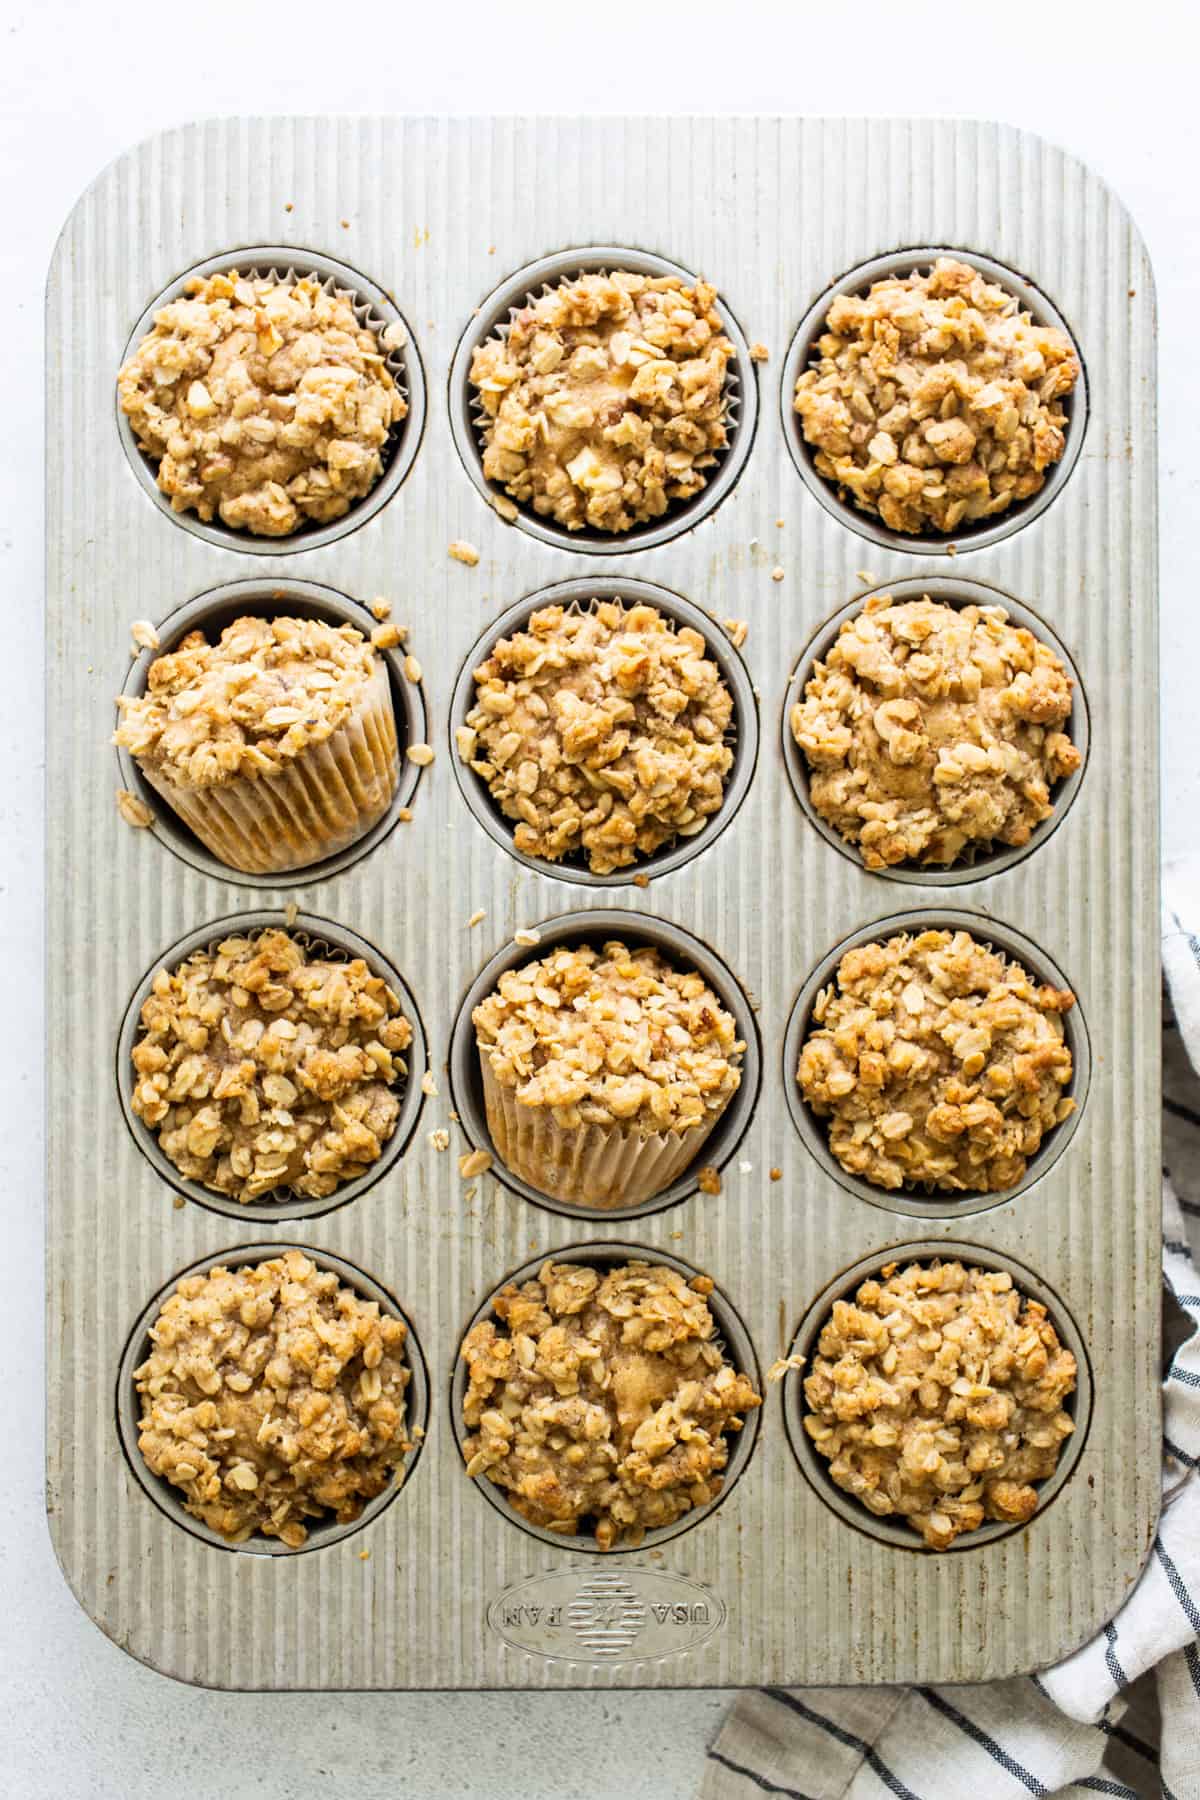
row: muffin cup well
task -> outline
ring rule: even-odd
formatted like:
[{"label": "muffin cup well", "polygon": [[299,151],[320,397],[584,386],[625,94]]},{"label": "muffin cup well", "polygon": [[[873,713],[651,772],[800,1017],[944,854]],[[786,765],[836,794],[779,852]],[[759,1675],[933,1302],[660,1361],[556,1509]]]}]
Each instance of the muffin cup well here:
[{"label": "muffin cup well", "polygon": [[[494,989],[501,975],[564,945],[622,939],[634,947],[652,946],[672,963],[692,968],[704,978],[736,1023],[739,1038],[745,1041],[739,1086],[710,1127],[683,1134],[667,1134],[666,1150],[677,1146],[678,1159],[664,1186],[633,1203],[604,1205],[605,1220],[626,1220],[663,1210],[695,1194],[701,1165],[721,1166],[731,1157],[748,1125],[756,1103],[761,1073],[761,1047],[753,1013],[739,982],[714,952],[679,926],[625,909],[570,913],[538,923],[539,941],[534,944],[507,943],[488,961],[470,987],[458,1011],[451,1039],[449,1068],[455,1103],[466,1136],[474,1145],[491,1149],[495,1156],[492,1174],[521,1197],[552,1212],[596,1222],[597,1206],[568,1201],[532,1180],[533,1172],[553,1175],[556,1188],[575,1153],[571,1146],[579,1133],[555,1133],[550,1120],[517,1126],[517,1155],[531,1154],[530,1166],[515,1168],[506,1163],[489,1114],[482,1064],[471,1013]],[[643,1138],[630,1145],[633,1134],[620,1130],[606,1134],[618,1147],[605,1153],[617,1162],[626,1152],[635,1166],[642,1152],[657,1160],[664,1150],[663,1139]],[[594,1167],[607,1178],[615,1171],[596,1147]],[[547,1131],[556,1140],[543,1161],[534,1161]],[[506,1148],[511,1143],[506,1114],[497,1120]],[[582,1163],[594,1162],[590,1143],[580,1153]],[[703,1203],[719,1207],[720,1196],[711,1196]],[[638,1165],[635,1178],[641,1185],[643,1172]]]},{"label": "muffin cup well", "polygon": [[[185,862],[223,881],[275,889],[295,882],[309,884],[335,875],[372,851],[397,823],[400,808],[410,804],[422,771],[403,756],[406,746],[426,740],[427,728],[422,688],[404,677],[402,648],[374,653],[386,674],[386,710],[383,691],[377,688],[371,715],[303,754],[301,772],[292,767],[269,779],[225,784],[213,790],[182,790],[159,785],[128,750],[117,749],[121,784],[145,802],[155,816],[154,835]],[[158,625],[159,647],[142,651],[130,668],[123,692],[139,696],[146,693],[151,662],[176,649],[189,632],[200,629],[212,640],[239,615],[316,618],[335,626],[349,624],[368,638],[375,622],[364,607],[318,583],[288,579],[278,582],[251,579],[223,585],[188,602]],[[318,851],[316,859],[269,872],[232,865],[221,853],[225,849],[248,860],[268,855],[277,834],[299,851],[303,843]],[[315,811],[313,789],[305,774],[320,769],[327,796],[323,818]],[[332,850],[317,847],[337,841],[330,822],[353,821],[353,833]],[[188,814],[198,806],[196,825]],[[212,835],[201,839],[200,824]],[[387,781],[391,789],[379,806]]]},{"label": "muffin cup well", "polygon": [[801,701],[816,662],[823,660],[835,644],[843,625],[860,614],[872,597],[886,593],[899,602],[928,598],[960,609],[966,606],[1003,606],[1013,624],[1028,629],[1058,656],[1074,683],[1072,711],[1066,729],[1081,756],[1080,768],[1052,791],[1054,813],[1035,828],[1026,846],[1000,846],[949,866],[908,863],[865,871],[873,877],[910,885],[950,887],[981,880],[1014,866],[1043,846],[1066,817],[1084,780],[1089,748],[1089,711],[1081,677],[1068,650],[1054,632],[1029,609],[1002,590],[972,580],[930,575],[913,577],[875,587],[843,606],[819,629],[800,655],[785,696],[782,719],[782,739],[785,768],[797,800],[814,828],[835,849],[861,868],[865,868],[858,846],[846,839],[818,813],[812,801],[809,763],[792,733],[789,718],[794,705]]},{"label": "muffin cup well", "polygon": [[[1077,989],[1042,949],[1013,928],[984,914],[948,909],[931,909],[899,913],[861,927],[832,948],[821,960],[802,989],[790,1013],[783,1046],[784,1093],[795,1127],[813,1159],[841,1188],[874,1206],[892,1213],[942,1220],[986,1211],[1012,1201],[1042,1179],[1066,1149],[1083,1115],[1090,1077],[1090,1044]],[[1045,1135],[1020,1181],[1006,1189],[940,1195],[920,1189],[885,1189],[846,1172],[829,1147],[827,1122],[808,1105],[797,1082],[798,1062],[812,1023],[813,1008],[820,990],[836,981],[836,971],[843,955],[853,948],[903,933],[965,929],[976,939],[1020,963],[1035,980],[1077,993],[1075,1004],[1063,1017],[1065,1039],[1072,1055],[1073,1073],[1065,1092],[1076,1101],[1071,1115]]]},{"label": "muffin cup well", "polygon": [[281,280],[315,276],[328,291],[350,294],[359,323],[379,335],[390,326],[400,328],[404,340],[392,350],[384,346],[386,364],[409,410],[393,430],[381,452],[382,474],[367,494],[353,502],[343,517],[325,524],[312,522],[283,537],[268,538],[215,521],[204,522],[192,511],[177,512],[157,484],[157,464],[138,444],[130,421],[116,400],[117,425],[123,449],[137,480],[167,519],[210,544],[251,554],[278,555],[310,550],[343,537],[367,521],[393,496],[410,470],[421,441],[426,408],[424,375],[416,345],[405,318],[387,292],[350,266],[324,254],[293,246],[254,246],[210,257],[184,271],[157,294],[133,327],[121,359],[121,367],[152,328],[156,311],[183,295],[189,282],[232,270],[243,276],[274,276]]},{"label": "muffin cup well", "polygon": [[[359,1198],[396,1164],[411,1138],[423,1103],[421,1080],[428,1066],[427,1040],[413,993],[394,966],[373,946],[348,928],[317,916],[299,913],[290,921],[283,910],[261,910],[233,915],[195,929],[156,958],[134,991],[123,1018],[117,1045],[116,1071],[118,1095],[125,1121],[139,1150],[161,1180],[173,1190],[209,1210],[243,1222],[275,1225],[328,1213]],[[395,993],[412,1029],[412,1040],[405,1054],[407,1069],[400,1092],[400,1108],[394,1132],[383,1147],[379,1160],[364,1174],[320,1198],[299,1198],[286,1188],[275,1197],[244,1203],[183,1176],[159,1146],[158,1135],[133,1110],[134,1073],[131,1053],[141,1034],[141,1009],[161,968],[174,969],[196,950],[213,950],[226,936],[251,934],[266,928],[285,930],[314,949],[349,961],[360,957]]]},{"label": "muffin cup well", "polygon": [[[591,1535],[555,1533],[528,1521],[507,1499],[505,1490],[483,1476],[472,1483],[496,1511],[527,1535],[555,1548],[610,1558],[624,1553],[649,1552],[708,1519],[722,1505],[747,1466],[754,1449],[763,1407],[748,1409],[741,1431],[726,1434],[730,1450],[721,1493],[712,1501],[685,1514],[672,1525],[649,1531],[638,1546],[620,1543],[604,1552]],[[584,1265],[607,1271],[635,1260],[668,1267],[689,1280],[706,1272],[658,1249],[626,1241],[606,1241],[599,1243],[581,1243],[543,1253],[504,1277],[469,1320],[462,1334],[451,1381],[451,1422],[460,1458],[469,1434],[462,1415],[469,1378],[460,1345],[474,1325],[493,1317],[494,1295],[509,1283],[517,1285],[534,1278],[546,1261]],[[748,1330],[726,1293],[716,1285],[706,1299],[717,1328],[716,1340],[737,1371],[749,1377],[760,1396],[764,1391],[758,1360]]]},{"label": "muffin cup well", "polygon": [[[371,1525],[406,1486],[418,1461],[428,1427],[430,1391],[426,1360],[410,1320],[392,1296],[370,1276],[339,1257],[311,1245],[284,1241],[241,1245],[209,1256],[174,1275],[152,1298],[134,1324],[121,1360],[116,1387],[116,1417],[119,1438],[129,1469],[141,1489],[167,1517],[204,1543],[224,1551],[259,1556],[298,1556],[336,1544]],[[138,1447],[140,1403],[133,1376],[151,1352],[150,1330],[163,1306],[183,1278],[205,1274],[217,1267],[235,1268],[275,1258],[294,1248],[320,1267],[337,1274],[339,1281],[405,1324],[407,1332],[404,1348],[410,1379],[405,1391],[405,1429],[412,1446],[389,1483],[377,1496],[366,1502],[357,1519],[345,1524],[312,1520],[305,1543],[295,1550],[276,1538],[256,1534],[242,1543],[233,1543],[186,1510],[180,1490],[150,1470]]]},{"label": "muffin cup well", "polygon": [[[596,578],[578,577],[543,589],[518,601],[482,632],[464,662],[456,682],[450,710],[450,762],[469,809],[491,838],[514,858],[536,872],[580,885],[608,888],[632,884],[636,877],[658,878],[684,865],[714,843],[735,815],[749,791],[757,760],[759,735],[758,709],[753,685],[744,661],[720,625],[687,599],[651,582],[606,574]],[[476,696],[474,673],[499,639],[523,630],[533,612],[551,604],[585,611],[589,602],[609,600],[654,607],[675,625],[690,627],[701,635],[735,702],[730,736],[733,758],[720,807],[693,837],[675,839],[624,868],[603,875],[592,872],[580,851],[555,863],[517,850],[513,840],[514,823],[502,813],[482,780],[459,757],[455,731],[465,723]]]},{"label": "muffin cup well", "polygon": [[[1034,1529],[1053,1498],[1060,1492],[1076,1468],[1086,1444],[1092,1409],[1092,1373],[1081,1333],[1063,1301],[1023,1265],[994,1250],[955,1240],[935,1239],[901,1244],[873,1253],[841,1272],[812,1303],[797,1329],[788,1354],[805,1358],[804,1368],[788,1370],[783,1382],[783,1412],[788,1439],[800,1468],[819,1498],[845,1523],[888,1546],[933,1557],[978,1549],[1016,1532]],[[1021,1525],[992,1520],[972,1532],[962,1534],[947,1550],[939,1551],[925,1544],[917,1530],[893,1515],[880,1517],[832,1480],[827,1459],[820,1455],[803,1425],[808,1409],[802,1386],[821,1332],[836,1301],[850,1299],[859,1285],[889,1264],[930,1263],[936,1259],[1010,1273],[1016,1288],[1024,1295],[1043,1304],[1063,1346],[1074,1355],[1077,1366],[1076,1388],[1063,1407],[1074,1420],[1075,1430],[1064,1442],[1054,1474],[1037,1485],[1039,1504],[1033,1518]]]},{"label": "muffin cup well", "polygon": [[[945,246],[903,249],[871,259],[849,270],[817,299],[798,324],[782,370],[780,400],[785,441],[801,479],[826,512],[861,537],[898,552],[945,555],[981,548],[1001,541],[1034,520],[1060,495],[1079,457],[1088,419],[1087,371],[1077,339],[1048,297],[1027,279],[986,255]],[[924,535],[891,531],[875,514],[863,511],[839,495],[837,484],[817,472],[813,447],[807,442],[793,404],[797,381],[810,363],[832,301],[845,294],[863,294],[875,283],[893,275],[903,277],[918,269],[924,270],[944,256],[975,267],[988,281],[1003,287],[1037,323],[1058,328],[1070,338],[1080,360],[1080,374],[1072,393],[1063,398],[1067,421],[1064,455],[1046,471],[1042,489],[990,520],[964,526],[952,533]]]},{"label": "muffin cup well", "polygon": [[[618,246],[588,246],[545,256],[521,268],[481,301],[460,339],[451,367],[449,389],[452,433],[458,453],[476,489],[491,507],[508,497],[502,487],[484,477],[482,447],[482,416],[468,378],[476,347],[499,329],[503,331],[516,311],[562,281],[585,274],[623,270],[652,277],[677,276],[691,285],[699,278],[684,267],[655,254]],[[692,528],[716,508],[738,481],[751,450],[758,409],[757,382],[745,335],[718,290],[716,308],[735,351],[725,376],[727,447],[718,453],[704,488],[688,500],[672,503],[662,517],[622,532],[571,531],[521,505],[512,524],[545,543],[584,554],[613,555],[655,547]]]}]

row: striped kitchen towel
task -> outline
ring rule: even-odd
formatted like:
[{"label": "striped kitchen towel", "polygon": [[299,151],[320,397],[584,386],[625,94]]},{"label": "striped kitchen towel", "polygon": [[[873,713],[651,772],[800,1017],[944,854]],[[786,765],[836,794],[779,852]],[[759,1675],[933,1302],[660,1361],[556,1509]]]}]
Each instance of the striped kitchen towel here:
[{"label": "striped kitchen towel", "polygon": [[857,1689],[824,1688],[751,1690],[737,1699],[708,1754],[699,1800],[962,1800],[1024,1800],[1031,1795],[1081,1800],[1095,1794],[1166,1800],[1200,1800],[1200,1075],[1200,857],[1165,871],[1163,957],[1167,988],[1164,1029],[1164,1314],[1165,1334],[1163,1511],[1150,1558],[1133,1595],[1099,1636],[1061,1664],[1039,1675],[974,1686]]}]

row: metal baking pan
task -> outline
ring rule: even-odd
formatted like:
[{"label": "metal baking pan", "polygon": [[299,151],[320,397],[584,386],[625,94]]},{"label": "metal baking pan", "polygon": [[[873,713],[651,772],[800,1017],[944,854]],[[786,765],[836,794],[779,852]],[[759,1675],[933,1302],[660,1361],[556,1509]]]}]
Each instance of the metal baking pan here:
[{"label": "metal baking pan", "polygon": [[[48,289],[48,1512],[65,1578],[99,1627],[148,1665],[187,1681],[240,1689],[536,1688],[980,1680],[1056,1661],[1120,1606],[1148,1552],[1158,1504],[1158,1064],[1155,329],[1151,270],[1121,204],[1081,163],[1027,135],[985,123],[758,119],[247,119],[191,124],[143,143],[103,172],[69,217]],[[608,1555],[535,1535],[465,1476],[451,1401],[459,1342],[504,1279],[558,1250],[602,1260],[617,1246],[707,1272],[716,1280],[720,1330],[759,1373],[813,1330],[814,1308],[896,1253],[949,1249],[1013,1271],[1050,1305],[1083,1369],[1070,1454],[1027,1528],[978,1534],[941,1556],[872,1531],[805,1454],[796,1378],[768,1387],[718,1503],[658,1541]],[[128,1378],[155,1295],[191,1266],[265,1244],[320,1251],[404,1314],[429,1384],[426,1432],[399,1494],[292,1555],[209,1543],[128,1456]],[[385,594],[424,671],[399,727],[438,752],[370,838],[328,866],[275,882],[234,878],[168,819],[136,833],[118,817],[113,790],[137,782],[109,745],[116,694],[145,675],[129,652],[130,621],[150,618],[166,640],[200,612],[275,594],[352,619]],[[1087,766],[1026,853],[989,859],[945,882],[869,874],[814,824],[783,724],[798,681],[844,608],[870,592],[909,582],[951,598],[987,594],[1042,625],[1075,666]],[[317,1206],[217,1204],[173,1178],[125,1116],[123,1026],[140,985],[174,947],[294,906],[298,927],[394,970],[420,1035],[403,1138],[362,1190]],[[523,928],[607,930],[610,917],[669,948],[697,944],[740,1011],[755,1058],[744,1105],[712,1142],[722,1192],[680,1189],[632,1216],[561,1208],[493,1172],[464,1182],[457,1158],[484,1134],[460,1022],[472,985]],[[822,1158],[786,1064],[811,978],[838,944],[912,912],[968,918],[980,936],[1026,947],[1076,990],[1077,1116],[1014,1192],[974,1207],[856,1190]],[[954,547],[891,540],[814,488],[790,410],[790,387],[819,302],[854,270],[943,248],[991,259],[1045,317],[1064,320],[1085,360],[1065,464],[1034,505]],[[736,693],[735,777],[726,812],[637,884],[519,859],[453,751],[465,675],[488,635],[542,596],[639,595],[647,582],[691,621],[699,610]],[[408,330],[397,364],[410,404],[376,493],[334,526],[267,543],[193,525],[162,507],[117,413],[114,375],[147,310],[191,269],[213,262],[317,269]],[[505,521],[487,501],[462,373],[474,338],[549,274],[617,263],[698,271],[716,283],[737,349],[737,429],[704,497],[651,531],[599,543]],[[562,174],[524,205],[521,173],[543,165]],[[454,538],[479,547],[475,568],[448,557]],[[726,618],[750,627],[738,651],[721,631]],[[416,1096],[426,1066],[439,1092]]]}]

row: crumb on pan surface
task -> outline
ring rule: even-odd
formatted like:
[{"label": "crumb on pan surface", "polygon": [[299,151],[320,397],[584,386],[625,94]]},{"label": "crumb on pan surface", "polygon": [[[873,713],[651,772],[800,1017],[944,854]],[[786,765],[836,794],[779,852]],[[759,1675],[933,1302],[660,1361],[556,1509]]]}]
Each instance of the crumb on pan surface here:
[{"label": "crumb on pan surface", "polygon": [[152,1351],[133,1377],[141,1405],[138,1447],[149,1469],[182,1491],[186,1510],[235,1544],[258,1532],[299,1549],[313,1520],[349,1523],[394,1480],[411,1444],[406,1429],[405,1392],[411,1376],[405,1357],[406,1326],[295,1249],[266,1261],[182,1278],[150,1329]]},{"label": "crumb on pan surface", "polygon": [[1013,295],[965,263],[940,257],[930,270],[875,281],[866,295],[844,294],[833,300],[811,364],[798,378],[793,404],[820,474],[846,492],[856,506],[901,533],[949,532],[994,516],[1038,492],[1066,447],[1067,413],[1063,403],[1080,376],[1080,361],[1065,331],[1035,323]]},{"label": "crumb on pan surface", "polygon": [[1063,1407],[1076,1386],[1076,1358],[1062,1345],[1042,1303],[1019,1294],[1009,1273],[935,1261],[888,1267],[860,1285],[853,1300],[838,1300],[823,1328],[803,1387],[807,1407],[803,1425],[835,1482],[879,1517],[900,1516],[934,1549],[942,1550],[986,1521],[1025,1523],[1039,1505],[1036,1485],[1052,1475],[1074,1423]]},{"label": "crumb on pan surface", "polygon": [[513,313],[508,330],[497,330],[475,349],[469,376],[483,414],[483,471],[515,500],[571,530],[621,532],[664,515],[671,503],[698,494],[727,439],[726,369],[735,352],[715,308],[716,289],[701,280],[692,285],[675,276],[653,277],[616,270],[564,279]]},{"label": "crumb on pan surface", "polygon": [[587,944],[560,948],[500,976],[496,989],[472,1013],[478,1047],[500,1086],[514,1091],[518,1105],[547,1110],[565,1131],[584,1125],[617,1126],[644,1134],[693,1131],[723,1109],[741,1081],[739,1063],[745,1044],[738,1040],[736,1023],[698,972],[674,967],[653,947],[632,947],[615,939],[598,948]]},{"label": "crumb on pan surface", "polygon": [[267,929],[248,936],[229,936],[214,951],[196,950],[175,969],[161,967],[141,1011],[141,1029],[131,1054],[135,1076],[131,1105],[183,1176],[245,1203],[283,1189],[305,1198],[325,1197],[371,1168],[396,1128],[412,1030],[396,995],[361,959],[337,960],[282,930]]},{"label": "crumb on pan surface", "polygon": [[929,930],[914,936],[905,933],[848,950],[838,965],[835,983],[820,990],[796,1074],[804,1099],[829,1126],[829,1149],[845,1171],[883,1189],[922,1188],[946,1193],[1003,1190],[1018,1183],[1046,1134],[1072,1114],[1075,1103],[1065,1091],[1074,1071],[1061,1017],[1074,1005],[1074,994],[1037,983],[1020,964],[961,930]]},{"label": "crumb on pan surface", "polygon": [[380,665],[367,638],[348,623],[336,626],[319,619],[244,616],[225,626],[214,644],[199,630],[190,631],[175,650],[157,657],[150,663],[145,694],[119,696],[120,722],[112,740],[144,766],[159,771],[175,786],[191,789],[213,787],[244,777],[269,777],[312,745],[328,741],[362,703]]},{"label": "crumb on pan surface", "polygon": [[582,852],[593,874],[611,873],[681,837],[695,836],[721,805],[734,754],[727,740],[733,717],[733,699],[700,633],[667,619],[656,607],[613,599],[582,607],[550,605],[533,612],[524,628],[498,640],[474,674],[475,700],[457,735],[459,755],[479,776],[506,817],[514,821],[516,849],[551,861]]},{"label": "crumb on pan surface", "polygon": [[1003,606],[955,606],[925,598],[900,603],[881,593],[843,625],[790,713],[790,729],[810,768],[810,796],[815,810],[849,842],[857,844],[868,869],[908,862],[947,866],[974,850],[1023,846],[1053,811],[1052,789],[1080,768],[1080,753],[1068,735],[1074,683],[1060,658],[1028,630],[1010,623]]},{"label": "crumb on pan surface", "polygon": [[352,294],[328,291],[316,277],[244,276],[233,270],[190,281],[186,293],[162,307],[118,375],[118,397],[140,448],[158,464],[157,484],[176,510],[264,536],[287,536],[308,521],[335,521],[372,488],[383,471],[382,453],[390,431],[406,416],[407,406],[386,365],[386,346],[356,315]]},{"label": "crumb on pan surface", "polygon": [[496,1317],[473,1326],[460,1351],[470,1373],[463,1416],[470,1433],[463,1446],[469,1476],[486,1475],[530,1523],[564,1534],[591,1533],[601,1549],[640,1543],[647,1531],[662,1528],[718,1497],[730,1452],[725,1434],[742,1429],[742,1413],[761,1403],[750,1380],[726,1361],[707,1299],[714,1283],[703,1275],[689,1282],[673,1269],[634,1261],[606,1272],[582,1265],[546,1261],[535,1280],[505,1287],[493,1300]]}]

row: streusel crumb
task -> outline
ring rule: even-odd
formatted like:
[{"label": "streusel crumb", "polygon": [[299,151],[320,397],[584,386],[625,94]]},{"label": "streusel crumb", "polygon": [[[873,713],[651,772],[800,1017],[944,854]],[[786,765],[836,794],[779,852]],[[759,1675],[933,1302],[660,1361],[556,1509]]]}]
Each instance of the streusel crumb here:
[{"label": "streusel crumb", "polygon": [[149,667],[146,694],[118,696],[121,721],[112,741],[130,751],[142,766],[161,772],[173,785],[186,789],[215,787],[245,776],[271,776],[311,746],[326,741],[359,709],[381,666],[365,636],[349,625],[334,626],[320,619],[244,616],[225,627],[214,644],[199,630],[188,633],[176,650],[156,658]]},{"label": "streusel crumb", "polygon": [[500,1324],[486,1319],[471,1329],[460,1352],[470,1371],[463,1418],[471,1434],[463,1445],[469,1476],[484,1475],[507,1493],[510,1504],[533,1524],[564,1535],[590,1531],[601,1549],[638,1544],[647,1531],[661,1528],[718,1497],[730,1453],[726,1435],[741,1429],[743,1412],[762,1403],[750,1380],[726,1361],[707,1300],[713,1283],[702,1277],[690,1284],[676,1270],[634,1261],[603,1274],[592,1267],[546,1261],[535,1280],[505,1287],[492,1302]]},{"label": "streusel crumb", "polygon": [[1067,734],[1074,683],[1059,657],[1028,630],[1009,623],[1003,607],[954,606],[926,599],[897,603],[887,594],[868,599],[863,611],[845,623],[790,714],[791,731],[810,765],[810,795],[816,811],[850,842],[858,844],[867,868],[879,869],[905,862],[947,865],[976,850],[1027,844],[1035,827],[1053,814],[1052,788],[1078,769],[1081,755]]},{"label": "streusel crumb", "polygon": [[548,1109],[562,1129],[611,1124],[648,1133],[691,1131],[722,1110],[741,1082],[738,1064],[745,1045],[737,1038],[736,1023],[698,973],[673,967],[652,947],[631,948],[616,939],[598,949],[588,944],[561,948],[500,976],[497,989],[472,1012],[478,1046],[500,1087],[512,1089],[521,1106]]},{"label": "streusel crumb", "polygon": [[165,1302],[150,1332],[153,1349],[134,1377],[141,1404],[138,1446],[150,1470],[182,1490],[186,1510],[235,1544],[258,1532],[298,1549],[308,1538],[307,1521],[331,1519],[345,1525],[392,1482],[412,1445],[405,1430],[405,1392],[411,1376],[404,1355],[406,1327],[295,1249],[269,1261],[184,1278]]},{"label": "streusel crumb", "polygon": [[665,514],[670,503],[697,495],[727,440],[726,368],[735,351],[723,330],[712,285],[616,270],[564,280],[516,312],[508,329],[496,332],[474,351],[470,377],[483,411],[484,472],[514,499],[571,530],[621,532]]},{"label": "streusel crumb", "polygon": [[157,484],[176,510],[270,537],[291,534],[307,521],[335,521],[372,488],[383,471],[382,453],[390,432],[409,410],[388,369],[381,341],[358,321],[350,293],[327,291],[316,278],[246,277],[233,270],[190,282],[184,296],[162,307],[118,377],[119,398],[141,450],[158,463]]},{"label": "streusel crumb", "polygon": [[655,607],[605,599],[586,608],[551,606],[533,612],[524,629],[498,641],[475,673],[476,701],[457,735],[459,754],[482,779],[506,817],[517,821],[513,839],[517,849],[553,862],[582,851],[593,873],[608,874],[678,838],[695,836],[721,804],[733,753],[727,740],[733,716],[733,700],[700,633],[666,619]]},{"label": "streusel crumb", "polygon": [[1064,401],[1080,376],[1080,361],[1068,336],[1058,328],[1036,324],[1014,296],[963,262],[939,258],[929,272],[883,278],[864,295],[840,294],[830,308],[814,360],[798,379],[794,403],[806,440],[815,447],[817,471],[846,491],[860,510],[878,515],[888,528],[902,533],[947,532],[994,516],[1043,488],[1047,469],[1063,456],[1067,425]]},{"label": "streusel crumb", "polygon": [[395,993],[360,959],[338,962],[284,931],[268,928],[252,936],[230,936],[215,951],[197,950],[175,969],[160,968],[141,1013],[141,1032],[131,1053],[135,1074],[132,1109],[156,1135],[164,1153],[184,1176],[245,1203],[284,1188],[306,1198],[325,1197],[371,1168],[396,1128],[412,1030]]},{"label": "streusel crumb", "polygon": [[1072,1114],[1075,1102],[1065,1092],[1074,1071],[1061,1017],[1075,1002],[1071,992],[1037,984],[1022,966],[963,931],[931,930],[914,937],[904,933],[846,951],[837,968],[836,985],[822,989],[813,1011],[813,1025],[799,1060],[798,1080],[806,1102],[829,1123],[829,1149],[846,1171],[884,1189],[923,1188],[946,1192],[1003,1190],[1019,1182],[1046,1134]]},{"label": "streusel crumb", "polygon": [[879,1517],[900,1515],[935,1549],[941,1550],[988,1520],[1023,1524],[1037,1511],[1036,1485],[1055,1473],[1062,1444],[1075,1428],[1064,1404],[1076,1387],[1076,1358],[1062,1346],[1043,1305],[1018,1293],[1009,1273],[936,1262],[886,1270],[861,1285],[853,1301],[836,1301],[803,1385],[808,1408],[803,1423],[818,1452],[829,1460],[832,1479]]}]

